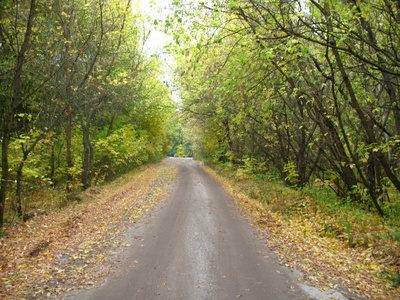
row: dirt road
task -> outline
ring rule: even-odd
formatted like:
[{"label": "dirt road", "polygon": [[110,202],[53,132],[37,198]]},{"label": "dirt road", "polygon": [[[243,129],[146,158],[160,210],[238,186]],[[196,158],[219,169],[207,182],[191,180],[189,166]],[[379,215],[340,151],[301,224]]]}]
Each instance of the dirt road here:
[{"label": "dirt road", "polygon": [[309,299],[298,287],[293,274],[285,268],[281,267],[269,250],[264,247],[263,242],[255,231],[241,216],[220,186],[201,167],[198,162],[188,159],[168,159],[179,168],[178,178],[169,198],[141,223],[135,224],[130,230],[131,246],[121,261],[121,268],[102,286],[77,295],[75,299],[259,299]]}]

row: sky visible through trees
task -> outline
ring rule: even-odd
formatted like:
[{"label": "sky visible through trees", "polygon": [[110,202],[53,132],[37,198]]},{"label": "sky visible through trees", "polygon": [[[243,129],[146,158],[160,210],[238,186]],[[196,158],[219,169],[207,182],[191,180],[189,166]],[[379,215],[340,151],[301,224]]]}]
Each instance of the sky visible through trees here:
[{"label": "sky visible through trees", "polygon": [[[281,209],[287,218],[292,207],[303,208],[326,202],[338,213],[348,207],[377,218],[387,230],[373,236],[372,229],[362,238],[353,234],[351,224],[338,216],[335,230],[324,223],[323,233],[348,237],[349,245],[376,245],[376,255],[391,256],[390,278],[398,287],[400,280],[398,253],[391,248],[400,240],[400,3],[393,0],[215,0],[203,1],[63,0],[2,0],[0,4],[0,138],[1,142],[0,229],[21,224],[38,210],[57,208],[79,201],[82,192],[107,182],[145,163],[161,161],[165,156],[194,157],[221,170],[232,172],[234,178],[247,178],[258,188],[269,181],[279,182],[291,191],[316,195],[316,199],[288,205],[282,197],[261,197],[255,188],[249,192],[265,202],[279,200],[273,208]],[[355,222],[361,227],[368,218]]]},{"label": "sky visible through trees", "polygon": [[179,67],[178,76],[182,89],[183,109],[197,130],[195,146],[202,156],[236,164],[249,160],[275,173],[289,185],[304,186],[316,180],[327,184],[340,197],[373,206],[383,216],[383,206],[391,201],[390,189],[397,195],[400,189],[398,158],[400,120],[398,95],[399,91],[398,30],[399,13],[396,1],[349,1],[211,1],[207,3],[187,4],[175,1],[174,19],[176,50]]},{"label": "sky visible through trees", "polygon": [[78,0],[62,1],[1,1],[1,95],[2,176],[0,192],[0,225],[4,224],[4,213],[14,211],[22,219],[36,191],[35,186],[51,187],[65,190],[65,199],[73,199],[78,190],[106,180],[122,170],[162,156],[169,148],[167,133],[164,129],[168,114],[175,110],[167,84],[160,80],[161,62],[156,55],[150,56],[144,48],[147,31],[143,18],[139,13],[138,4],[132,1],[82,1]]},{"label": "sky visible through trees", "polygon": [[[19,216],[23,217],[23,203],[32,191],[30,187],[37,179],[51,186],[64,186],[67,198],[72,197],[79,185],[84,189],[111,176],[118,164],[129,165],[131,160],[137,164],[167,152],[171,155],[195,155],[207,160],[236,165],[251,163],[257,172],[272,172],[289,185],[303,187],[315,181],[323,183],[340,197],[375,209],[383,217],[386,207],[398,195],[400,188],[398,157],[400,135],[398,34],[399,8],[397,2],[389,0],[359,2],[351,0],[339,1],[157,1],[137,3],[132,1],[34,1],[2,1],[1,9],[2,112],[2,177],[0,194],[2,217],[8,197]],[[118,145],[117,136],[132,137],[142,146],[131,144],[138,152],[130,158],[126,147]],[[107,154],[97,145],[119,149],[113,154]],[[145,149],[145,159],[133,159]]]}]

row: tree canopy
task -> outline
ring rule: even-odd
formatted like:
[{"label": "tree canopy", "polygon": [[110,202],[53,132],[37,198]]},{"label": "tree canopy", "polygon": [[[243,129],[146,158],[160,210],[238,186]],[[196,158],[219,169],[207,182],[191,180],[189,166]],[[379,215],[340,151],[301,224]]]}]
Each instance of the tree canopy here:
[{"label": "tree canopy", "polygon": [[65,198],[72,199],[79,189],[91,187],[93,181],[100,183],[127,167],[131,167],[163,156],[168,149],[168,138],[164,126],[169,114],[174,113],[174,106],[167,86],[159,78],[161,61],[146,53],[143,47],[147,33],[142,29],[144,20],[136,4],[131,1],[99,0],[21,0],[17,1],[7,0],[0,3],[0,100],[2,155],[0,201],[0,227],[4,222],[4,214],[13,210],[22,218],[31,193],[39,186],[65,189]]},{"label": "tree canopy", "polygon": [[289,185],[303,186],[317,180],[335,191],[338,196],[368,206],[373,205],[380,214],[384,214],[383,206],[390,202],[390,191],[400,192],[399,154],[400,132],[399,73],[399,3],[391,0],[374,1],[295,1],[241,0],[235,1],[213,1],[194,3],[175,1],[174,22],[176,37],[175,53],[179,58],[177,78],[182,88],[183,110],[198,128],[198,137],[203,143],[198,155],[219,161],[241,164],[247,159],[254,160],[265,169],[275,172]]}]

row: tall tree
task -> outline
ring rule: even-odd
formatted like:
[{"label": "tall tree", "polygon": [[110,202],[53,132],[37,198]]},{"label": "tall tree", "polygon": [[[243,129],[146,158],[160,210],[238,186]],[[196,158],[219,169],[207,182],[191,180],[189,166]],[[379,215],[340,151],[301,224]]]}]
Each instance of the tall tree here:
[{"label": "tall tree", "polygon": [[[32,0],[27,3],[23,1],[14,3],[10,1],[4,5],[13,5],[12,10],[14,13],[14,26],[6,30],[5,25],[7,19],[2,15],[0,20],[4,22],[1,26],[1,44],[3,57],[2,59],[3,65],[7,65],[8,68],[2,72],[2,84],[5,88],[2,94],[4,109],[2,117],[2,170],[0,188],[0,228],[3,227],[5,203],[7,196],[9,181],[9,175],[8,152],[11,135],[14,128],[16,115],[28,98],[29,92],[23,89],[23,82],[24,78],[23,74],[26,61],[26,56],[30,49],[32,32],[34,24],[37,3],[36,0]],[[26,22],[21,22],[21,20],[26,20]]]}]

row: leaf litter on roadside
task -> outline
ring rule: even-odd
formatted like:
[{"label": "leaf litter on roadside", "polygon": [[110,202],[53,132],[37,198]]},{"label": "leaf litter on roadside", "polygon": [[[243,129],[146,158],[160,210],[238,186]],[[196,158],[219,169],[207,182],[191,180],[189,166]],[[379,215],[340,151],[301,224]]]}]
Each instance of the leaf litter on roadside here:
[{"label": "leaf litter on roadside", "polygon": [[[278,199],[281,203],[270,201],[270,204],[252,198],[244,193],[250,190],[250,194],[254,193],[252,187],[246,186],[251,180],[235,180],[235,176],[220,174],[208,167],[204,168],[221,184],[244,214],[261,233],[265,238],[267,245],[276,253],[283,264],[291,268],[296,268],[303,272],[303,281],[322,290],[331,289],[338,289],[348,291],[350,295],[358,295],[367,299],[400,299],[400,288],[395,286],[391,280],[384,274],[400,274],[400,242],[393,238],[389,243],[385,243],[378,237],[390,233],[390,229],[373,216],[366,216],[362,223],[357,223],[352,215],[344,215],[341,219],[320,209],[313,199],[301,196],[301,203],[284,203],[285,199]],[[301,210],[294,210],[290,215],[286,214],[288,208],[297,207],[301,207]],[[283,206],[280,210],[276,209],[277,204]]]},{"label": "leaf litter on roadside", "polygon": [[130,245],[123,236],[130,223],[136,222],[152,207],[167,196],[169,189],[173,184],[178,169],[171,164],[163,163],[143,166],[136,171],[130,173],[116,181],[101,188],[97,187],[95,194],[89,190],[82,195],[83,201],[70,206],[64,210],[50,212],[45,215],[36,216],[27,222],[11,229],[8,235],[0,240],[0,266],[1,270],[0,287],[0,297],[7,299],[18,299],[25,298],[36,299],[50,297],[62,298],[66,292],[100,284],[105,277],[110,274],[115,266],[117,254]]}]

